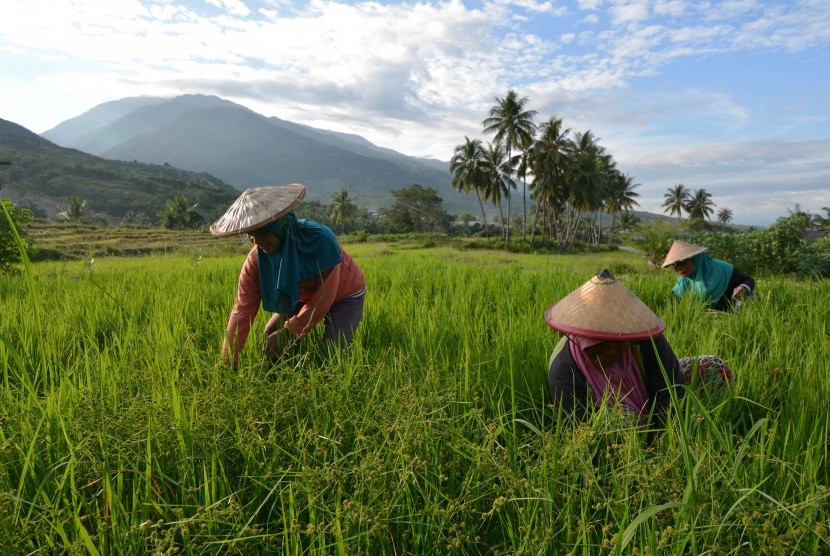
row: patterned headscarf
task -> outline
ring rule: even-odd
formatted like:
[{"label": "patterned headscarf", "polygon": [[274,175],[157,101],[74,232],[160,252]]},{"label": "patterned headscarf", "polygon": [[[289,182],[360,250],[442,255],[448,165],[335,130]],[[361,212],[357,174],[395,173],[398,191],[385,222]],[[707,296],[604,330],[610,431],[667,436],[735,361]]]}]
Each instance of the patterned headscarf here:
[{"label": "patterned headscarf", "polygon": [[620,402],[638,413],[645,414],[649,411],[649,398],[642,374],[630,348],[623,352],[611,365],[603,367],[584,350],[603,341],[579,336],[571,335],[569,344],[571,353],[577,365],[591,387],[595,400],[599,404],[607,394],[611,402]]},{"label": "patterned headscarf", "polygon": [[690,277],[678,277],[672,291],[679,297],[690,291],[694,291],[699,299],[706,302],[710,307],[715,305],[724,293],[731,277],[733,270],[733,265],[727,262],[713,258],[706,253],[701,253],[691,258],[695,271]]},{"label": "patterned headscarf", "polygon": [[261,230],[273,233],[282,239],[282,248],[268,255],[258,248],[258,263],[263,308],[270,312],[282,313],[289,312],[299,303],[299,281],[318,277],[341,262],[341,251],[335,236],[329,228],[312,220],[297,219],[292,211],[285,216],[265,226]]}]

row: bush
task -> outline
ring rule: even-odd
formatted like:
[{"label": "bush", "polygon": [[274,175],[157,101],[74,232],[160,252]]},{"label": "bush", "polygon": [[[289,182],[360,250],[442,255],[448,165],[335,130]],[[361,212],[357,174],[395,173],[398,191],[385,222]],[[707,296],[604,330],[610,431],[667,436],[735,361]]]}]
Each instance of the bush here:
[{"label": "bush", "polygon": [[682,233],[676,224],[667,221],[659,220],[655,220],[646,225],[637,226],[635,233],[627,235],[625,242],[628,245],[636,248],[644,254],[649,264],[655,267],[659,268],[662,264],[673,242]]},{"label": "bush", "polygon": [[23,247],[27,252],[32,247],[28,235],[28,227],[32,217],[31,211],[21,207],[3,197],[0,201],[2,208],[0,215],[0,274],[14,272],[17,264],[21,262],[22,258],[15,234],[12,231],[9,220],[13,223],[18,235],[23,242]]}]

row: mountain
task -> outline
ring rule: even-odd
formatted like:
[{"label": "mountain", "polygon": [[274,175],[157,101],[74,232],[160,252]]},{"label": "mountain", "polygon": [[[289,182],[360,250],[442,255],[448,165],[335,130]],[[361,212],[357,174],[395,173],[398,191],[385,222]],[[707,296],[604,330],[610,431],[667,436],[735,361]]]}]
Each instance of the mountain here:
[{"label": "mountain", "polygon": [[157,164],[168,163],[173,166],[211,174],[240,189],[258,185],[300,182],[308,187],[308,198],[327,202],[341,187],[347,187],[356,203],[372,210],[391,204],[391,190],[406,187],[414,183],[435,188],[443,199],[447,209],[471,211],[474,206],[469,197],[455,191],[450,186],[451,179],[447,162],[411,157],[377,146],[357,135],[334,132],[261,115],[247,108],[215,96],[199,95],[183,95],[168,99],[152,97],[128,98],[100,105],[43,133],[44,137],[66,147],[74,148],[112,160],[130,160]]},{"label": "mountain", "polygon": [[67,197],[85,198],[90,215],[98,215],[110,223],[118,222],[130,212],[137,214],[142,213],[152,221],[166,203],[177,195],[184,195],[192,203],[198,203],[197,211],[209,221],[221,215],[239,194],[238,190],[214,176],[164,165],[109,160],[57,145],[15,123],[0,118],[0,160],[12,162],[10,166],[0,166],[0,194],[25,207],[33,209],[36,214],[52,217],[67,204]]}]

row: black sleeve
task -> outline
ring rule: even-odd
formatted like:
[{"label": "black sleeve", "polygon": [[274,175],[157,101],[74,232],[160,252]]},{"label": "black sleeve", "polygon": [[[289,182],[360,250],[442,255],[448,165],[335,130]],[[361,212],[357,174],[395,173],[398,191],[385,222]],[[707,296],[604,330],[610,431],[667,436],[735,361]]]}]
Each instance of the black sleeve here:
[{"label": "black sleeve", "polygon": [[750,276],[733,267],[733,271],[728,284],[726,293],[731,297],[732,291],[740,285],[747,285],[750,289],[750,293],[754,292],[755,286],[755,280]]},{"label": "black sleeve", "polygon": [[645,375],[644,379],[653,410],[653,424],[660,426],[664,424],[666,415],[671,402],[669,387],[675,387],[678,399],[683,397],[684,378],[680,370],[679,363],[665,336],[661,335],[650,340],[645,340],[638,342],[643,361]]},{"label": "black sleeve", "polygon": [[589,404],[592,403],[593,397],[589,384],[582,373],[578,368],[571,354],[568,340],[564,347],[550,363],[548,371],[548,383],[551,401],[554,406],[562,409],[563,413],[568,414],[578,421],[583,421],[587,418]]}]

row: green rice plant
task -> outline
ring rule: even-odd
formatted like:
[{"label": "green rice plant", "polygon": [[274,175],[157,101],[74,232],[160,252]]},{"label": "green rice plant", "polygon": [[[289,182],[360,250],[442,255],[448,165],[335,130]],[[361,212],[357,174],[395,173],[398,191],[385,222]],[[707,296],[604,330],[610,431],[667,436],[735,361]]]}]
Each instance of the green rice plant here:
[{"label": "green rice plant", "polygon": [[[756,298],[731,315],[710,313],[690,302],[671,299],[671,273],[653,271],[634,253],[613,252],[584,255],[535,255],[365,243],[347,247],[365,271],[368,287],[364,317],[350,350],[333,354],[319,348],[320,330],[303,347],[273,366],[258,352],[268,314],[258,314],[237,372],[220,364],[219,349],[246,246],[232,256],[188,255],[33,263],[29,277],[0,277],[0,368],[0,553],[365,554],[666,554],[821,553],[830,551],[830,477],[828,473],[830,406],[826,400],[828,351],[824,310],[830,300],[827,282],[770,277],[760,280]],[[601,407],[586,424],[572,424],[548,404],[546,376],[549,353],[560,337],[543,321],[546,308],[606,266],[666,321],[666,335],[679,357],[715,353],[729,362],[737,380],[720,391],[689,389],[660,437],[648,444],[645,431],[630,426],[614,407]]]}]

